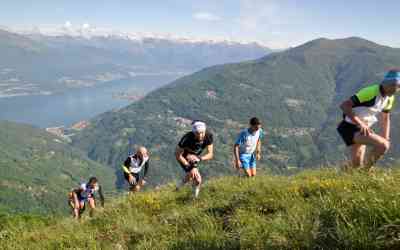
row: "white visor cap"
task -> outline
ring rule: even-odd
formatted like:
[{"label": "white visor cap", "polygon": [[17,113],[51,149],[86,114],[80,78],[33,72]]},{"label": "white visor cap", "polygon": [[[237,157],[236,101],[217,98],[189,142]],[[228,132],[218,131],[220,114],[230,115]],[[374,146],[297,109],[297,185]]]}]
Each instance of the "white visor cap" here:
[{"label": "white visor cap", "polygon": [[205,132],[206,130],[206,125],[205,123],[200,121],[197,121],[193,123],[192,126],[192,132],[196,133],[197,132],[202,133],[200,132]]}]

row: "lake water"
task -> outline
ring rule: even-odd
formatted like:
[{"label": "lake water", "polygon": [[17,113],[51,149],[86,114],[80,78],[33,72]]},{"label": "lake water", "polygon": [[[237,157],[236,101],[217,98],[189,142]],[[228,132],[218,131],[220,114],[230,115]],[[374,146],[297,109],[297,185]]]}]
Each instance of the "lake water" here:
[{"label": "lake water", "polygon": [[99,86],[76,89],[72,89],[62,93],[51,95],[44,95],[22,96],[4,98],[0,98],[0,120],[6,120],[30,124],[41,128],[64,125],[69,126],[80,120],[87,120],[101,113],[114,109],[121,108],[133,102],[129,100],[113,98],[113,94],[131,92],[138,88],[141,93],[152,90],[176,79],[179,76],[173,75],[163,75],[161,76],[145,76],[137,77],[127,80],[121,80],[105,83]]}]

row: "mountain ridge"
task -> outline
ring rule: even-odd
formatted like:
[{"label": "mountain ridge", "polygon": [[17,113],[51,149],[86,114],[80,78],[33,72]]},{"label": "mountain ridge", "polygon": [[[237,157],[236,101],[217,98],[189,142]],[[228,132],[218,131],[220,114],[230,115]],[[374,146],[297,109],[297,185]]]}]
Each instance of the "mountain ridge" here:
[{"label": "mountain ridge", "polygon": [[[206,68],[193,74],[179,79],[170,84],[150,93],[142,100],[118,111],[101,115],[93,120],[92,126],[73,139],[73,144],[86,151],[91,158],[115,167],[123,159],[129,147],[142,144],[149,147],[161,161],[157,161],[159,174],[155,177],[160,183],[170,178],[175,178],[180,171],[173,156],[174,146],[181,135],[191,128],[186,124],[182,124],[181,120],[203,119],[207,122],[211,130],[215,133],[216,157],[204,170],[206,175],[234,174],[232,169],[227,168],[231,160],[231,146],[238,131],[246,126],[248,119],[253,116],[258,116],[265,123],[268,140],[264,148],[265,159],[260,162],[260,168],[273,168],[279,172],[287,168],[336,163],[344,159],[344,147],[335,130],[335,126],[340,119],[339,103],[366,84],[380,81],[386,69],[400,65],[400,50],[376,45],[368,40],[356,38],[335,40],[318,39],[292,49],[268,55],[259,59],[239,63],[220,65]],[[399,154],[399,148],[394,147],[387,159]],[[397,131],[393,131],[393,138],[400,138]],[[394,125],[398,118],[394,116]]]},{"label": "mountain ridge", "polygon": [[120,36],[110,37],[95,37],[88,39],[84,37],[58,36],[26,35],[0,31],[0,51],[3,55],[0,59],[0,94],[6,96],[62,92],[72,88],[89,87],[120,80],[128,80],[132,82],[132,88],[140,89],[140,83],[136,83],[136,76],[140,75],[169,74],[165,79],[160,77],[160,83],[148,87],[151,89],[168,83],[172,77],[176,79],[181,76],[211,65],[233,62],[258,58],[270,52],[267,48],[254,44],[204,43],[198,42],[182,43],[171,40],[147,38],[142,41],[130,40]]},{"label": "mountain ridge", "polygon": [[169,34],[161,34],[150,32],[137,32],[119,31],[114,29],[110,29],[91,27],[73,27],[75,28],[67,27],[61,27],[57,28],[45,29],[38,27],[29,30],[21,30],[4,27],[2,28],[10,32],[14,32],[22,35],[35,36],[40,35],[45,36],[60,37],[64,36],[68,37],[72,37],[90,39],[94,37],[113,38],[111,37],[117,38],[140,41],[141,40],[149,39],[168,40],[177,42],[200,43],[198,42],[209,43],[215,43],[238,44],[246,45],[247,44],[256,44],[263,47],[268,47],[257,41],[247,41],[235,40],[223,38],[213,38],[215,39],[207,38],[203,39],[199,38],[194,38]]}]

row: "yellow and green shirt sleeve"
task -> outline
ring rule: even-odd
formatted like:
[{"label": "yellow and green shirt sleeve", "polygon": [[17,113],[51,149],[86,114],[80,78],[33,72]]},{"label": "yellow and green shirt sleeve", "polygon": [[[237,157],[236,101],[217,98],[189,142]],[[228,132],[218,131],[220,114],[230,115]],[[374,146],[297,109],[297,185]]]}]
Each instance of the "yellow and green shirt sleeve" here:
[{"label": "yellow and green shirt sleeve", "polygon": [[[364,88],[360,90],[354,95],[351,98],[351,99],[353,103],[353,107],[371,107],[375,105],[376,98],[381,94],[380,86],[379,84],[375,84]],[[387,104],[383,110],[381,111],[384,112],[390,112],[394,105],[395,96],[391,96]]]},{"label": "yellow and green shirt sleeve", "polygon": [[122,169],[125,173],[130,174],[130,172],[128,168],[126,166],[122,165]]},{"label": "yellow and green shirt sleeve", "polygon": [[395,101],[395,97],[393,96],[391,96],[387,104],[383,110],[382,112],[383,112],[387,113],[391,111],[394,106]]},{"label": "yellow and green shirt sleeve", "polygon": [[130,174],[130,172],[128,166],[129,166],[131,162],[131,158],[129,156],[125,161],[123,165],[122,163],[122,169],[125,173]]},{"label": "yellow and green shirt sleeve", "polygon": [[380,94],[379,86],[380,85],[376,84],[364,88],[358,91],[355,95],[351,97],[352,102],[353,100],[354,107],[361,106],[372,106],[374,103],[376,97]]}]

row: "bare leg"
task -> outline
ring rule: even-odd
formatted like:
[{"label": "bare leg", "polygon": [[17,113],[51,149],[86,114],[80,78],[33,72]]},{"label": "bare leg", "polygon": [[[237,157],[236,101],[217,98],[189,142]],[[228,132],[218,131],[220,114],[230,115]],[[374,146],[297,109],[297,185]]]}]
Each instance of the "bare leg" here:
[{"label": "bare leg", "polygon": [[71,208],[71,212],[73,217],[75,217],[75,207],[76,203],[74,199],[73,192],[69,192],[71,193],[68,193],[68,203]]},{"label": "bare leg", "polygon": [[78,201],[76,204],[75,202],[74,209],[74,217],[75,219],[79,219],[80,217],[80,206]]},{"label": "bare leg", "polygon": [[374,133],[371,134],[366,136],[359,133],[357,133],[354,138],[354,142],[357,144],[370,145],[373,147],[373,151],[371,156],[370,156],[366,165],[367,168],[369,168],[375,164],[388,150],[390,147],[390,142],[386,139]]},{"label": "bare leg", "polygon": [[355,168],[359,168],[359,167],[363,166],[364,162],[365,153],[366,147],[366,145],[357,144],[353,144],[351,147],[351,151],[352,167]]},{"label": "bare leg", "polygon": [[252,176],[252,172],[250,168],[243,168],[245,173],[246,173],[247,177],[251,177]]},{"label": "bare leg", "polygon": [[252,167],[254,168],[250,168],[250,172],[252,177],[256,176],[256,167]]},{"label": "bare leg", "polygon": [[196,168],[195,168],[191,171],[192,173],[193,179],[194,197],[197,198],[199,194],[200,190],[200,187],[202,182],[202,178],[198,169]]},{"label": "bare leg", "polygon": [[90,214],[89,212],[90,217],[93,217],[94,212],[95,208],[95,200],[93,198],[89,198],[88,201],[90,209]]},{"label": "bare leg", "polygon": [[72,200],[73,208],[73,215],[75,219],[79,219],[80,215],[80,203],[77,196],[75,192],[73,192],[72,195],[73,202]]}]

